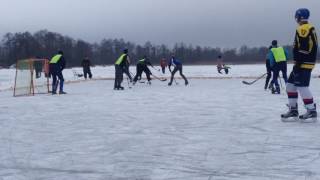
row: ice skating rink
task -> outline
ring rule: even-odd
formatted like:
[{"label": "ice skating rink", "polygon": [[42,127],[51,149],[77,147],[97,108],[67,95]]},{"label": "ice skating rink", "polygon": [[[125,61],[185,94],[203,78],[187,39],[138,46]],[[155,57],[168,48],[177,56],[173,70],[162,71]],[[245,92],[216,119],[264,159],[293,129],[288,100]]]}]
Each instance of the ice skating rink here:
[{"label": "ice skating rink", "polygon": [[[113,81],[104,80],[98,81],[89,81],[64,85],[68,95],[42,95],[14,98],[10,90],[0,91],[0,180],[118,180],[244,180],[316,180],[320,179],[320,124],[282,123],[279,118],[281,113],[286,112],[287,97],[283,91],[281,95],[272,95],[263,89],[264,84],[263,80],[251,86],[243,85],[238,77],[233,79],[190,79],[190,86],[185,87],[182,80],[178,79],[179,85],[167,86],[167,82],[153,81],[151,86],[141,83],[130,89],[123,91],[112,91]],[[311,87],[318,105],[320,94],[320,79],[312,79]],[[305,110],[300,100],[299,109],[302,114]],[[257,70],[254,75],[264,73],[262,65],[261,71]],[[188,77],[188,68],[184,74]],[[126,87],[126,81],[122,84]]]}]

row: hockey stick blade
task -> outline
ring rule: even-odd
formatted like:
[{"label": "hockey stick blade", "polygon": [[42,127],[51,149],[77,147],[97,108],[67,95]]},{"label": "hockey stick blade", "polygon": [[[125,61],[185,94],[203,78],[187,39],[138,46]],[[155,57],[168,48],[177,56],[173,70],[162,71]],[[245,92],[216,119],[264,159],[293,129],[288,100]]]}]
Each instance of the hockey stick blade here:
[{"label": "hockey stick blade", "polygon": [[251,85],[253,84],[246,81],[242,81],[243,84],[247,85]]},{"label": "hockey stick blade", "polygon": [[160,78],[152,74],[150,75],[152,76],[156,79],[157,79],[161,81],[167,81],[167,79]]}]

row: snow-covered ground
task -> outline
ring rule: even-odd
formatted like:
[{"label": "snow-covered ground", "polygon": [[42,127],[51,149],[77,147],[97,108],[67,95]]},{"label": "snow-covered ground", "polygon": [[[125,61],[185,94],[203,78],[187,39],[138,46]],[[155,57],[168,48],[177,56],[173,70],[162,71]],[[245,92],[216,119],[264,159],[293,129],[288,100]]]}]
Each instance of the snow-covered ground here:
[{"label": "snow-covered ground", "polygon": [[[179,84],[168,88],[167,83],[154,80],[152,86],[139,83],[131,89],[123,91],[112,91],[113,80],[90,81],[66,84],[65,89],[69,94],[65,95],[42,95],[14,98],[10,90],[0,91],[0,180],[152,180],[231,180],[299,180],[303,179],[320,180],[320,124],[280,123],[279,115],[287,110],[285,106],[287,102],[286,94],[273,95],[263,90],[263,80],[251,86],[242,85],[240,76],[256,77],[265,72],[263,65],[252,66],[234,66],[231,70],[230,79],[190,79],[190,86],[185,87],[182,80],[178,80]],[[191,77],[219,77],[214,67],[198,66],[196,67],[185,67],[185,75]],[[98,67],[93,70],[95,77],[113,77],[113,67]],[[1,70],[0,74],[2,86],[11,84],[13,71]],[[320,80],[313,78],[311,88],[318,104],[320,95]],[[72,70],[66,70],[66,79],[73,80]],[[300,101],[300,113],[305,112]],[[315,75],[320,71],[315,70]]]}]

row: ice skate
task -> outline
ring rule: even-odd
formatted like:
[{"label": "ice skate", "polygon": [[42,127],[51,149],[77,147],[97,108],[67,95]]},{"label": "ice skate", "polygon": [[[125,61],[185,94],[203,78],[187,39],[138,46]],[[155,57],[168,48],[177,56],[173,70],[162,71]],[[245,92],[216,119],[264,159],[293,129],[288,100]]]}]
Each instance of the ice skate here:
[{"label": "ice skate", "polygon": [[301,123],[312,123],[317,122],[317,114],[316,107],[312,109],[307,109],[307,112],[304,114],[299,116],[299,119]]},{"label": "ice skate", "polygon": [[59,91],[59,94],[67,94],[67,93],[63,91]]},{"label": "ice skate", "polygon": [[272,94],[280,94],[280,87],[276,86],[278,87],[276,87],[274,88],[273,86],[271,90]]},{"label": "ice skate", "polygon": [[120,87],[115,87],[114,90],[124,90],[124,87],[118,86]]},{"label": "ice skate", "polygon": [[292,107],[288,106],[289,107],[289,111],[286,113],[281,115],[281,121],[284,122],[298,122],[299,120],[299,115],[297,105],[296,107]]}]

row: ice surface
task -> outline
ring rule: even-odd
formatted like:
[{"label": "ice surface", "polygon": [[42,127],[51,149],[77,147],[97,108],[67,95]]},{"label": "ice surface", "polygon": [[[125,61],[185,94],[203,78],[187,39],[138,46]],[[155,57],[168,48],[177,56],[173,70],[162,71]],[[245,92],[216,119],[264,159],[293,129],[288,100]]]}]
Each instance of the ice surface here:
[{"label": "ice surface", "polygon": [[[179,84],[168,88],[167,83],[154,80],[152,86],[138,83],[134,88],[123,91],[112,91],[113,81],[89,81],[65,85],[65,90],[70,94],[64,95],[42,95],[14,98],[11,91],[0,91],[0,180],[149,180],[160,180],[164,179],[179,180],[267,180],[271,179],[282,180],[320,179],[320,135],[319,124],[282,123],[279,115],[287,110],[285,106],[287,102],[286,94],[273,95],[263,90],[263,80],[251,86],[242,85],[241,79],[215,79],[201,80],[190,79],[190,86],[185,87],[182,80],[178,80]],[[248,75],[258,75],[264,72],[263,66],[252,70],[251,66],[243,66],[242,70],[236,70],[229,76]],[[318,104],[320,95],[320,81],[312,78],[311,87]],[[201,68],[186,67],[185,76],[202,76]],[[304,112],[303,105],[299,103],[300,113]],[[73,78],[71,72],[65,76]],[[213,74],[217,76],[214,68]],[[126,87],[126,81],[122,84]],[[112,72],[110,67],[110,77]]]}]

